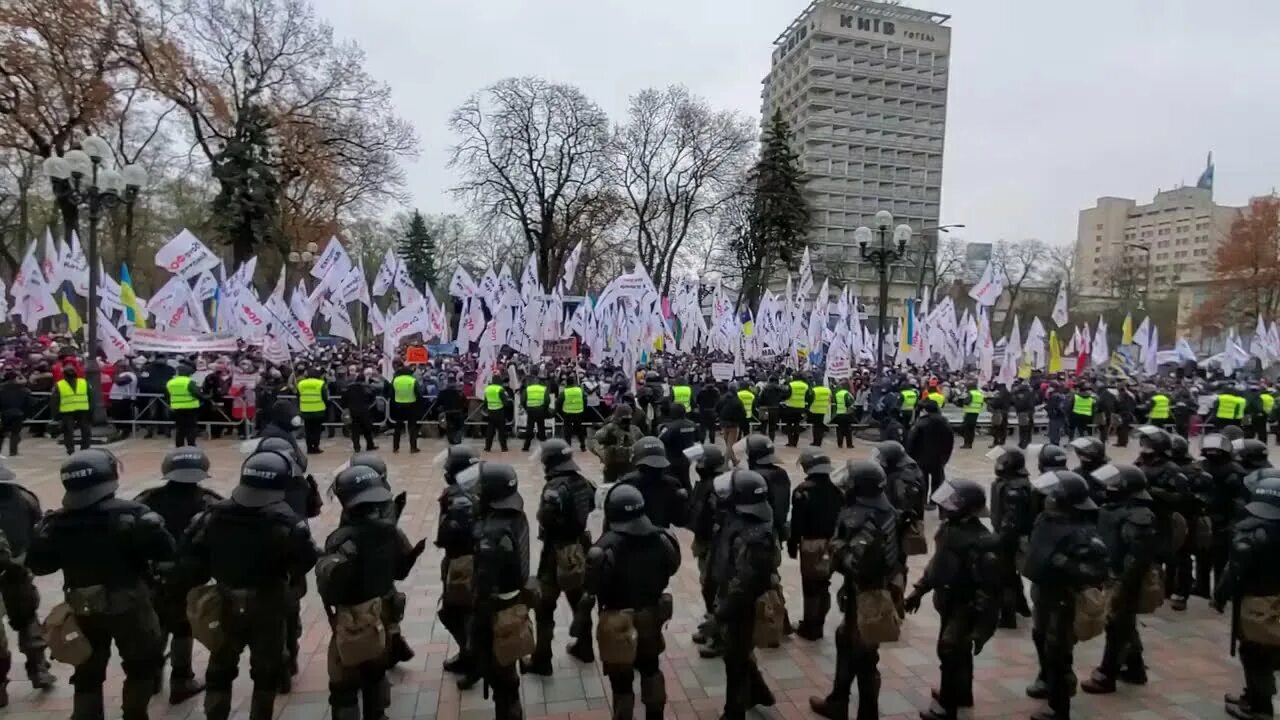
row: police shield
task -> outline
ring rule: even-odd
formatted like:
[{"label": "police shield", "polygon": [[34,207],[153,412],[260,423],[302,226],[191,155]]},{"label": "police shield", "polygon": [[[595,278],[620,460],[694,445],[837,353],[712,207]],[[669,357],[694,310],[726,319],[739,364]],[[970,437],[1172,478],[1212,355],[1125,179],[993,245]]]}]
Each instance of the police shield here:
[{"label": "police shield", "polygon": [[1201,451],[1214,450],[1229,453],[1232,451],[1232,443],[1224,436],[1217,433],[1212,433],[1203,436],[1201,443]]},{"label": "police shield", "polygon": [[479,490],[479,481],[481,469],[481,464],[475,463],[460,472],[455,477],[455,481],[456,485],[465,491],[472,494],[477,494]]},{"label": "police shield", "polygon": [[1048,494],[1057,486],[1059,479],[1056,472],[1046,472],[1032,480],[1032,485],[1034,489],[1043,494]]}]

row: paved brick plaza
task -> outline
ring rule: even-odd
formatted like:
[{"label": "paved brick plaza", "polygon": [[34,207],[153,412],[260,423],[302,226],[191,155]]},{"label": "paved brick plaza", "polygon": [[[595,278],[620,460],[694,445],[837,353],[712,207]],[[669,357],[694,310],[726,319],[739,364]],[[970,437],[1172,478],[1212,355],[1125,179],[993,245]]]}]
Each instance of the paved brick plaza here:
[{"label": "paved brick plaza", "polygon": [[[1117,694],[1100,698],[1077,696],[1075,717],[1151,720],[1162,718],[1223,718],[1222,694],[1240,689],[1239,664],[1227,656],[1227,622],[1197,597],[1185,614],[1164,609],[1142,620],[1151,684],[1138,688],[1124,686]],[[452,650],[449,636],[434,616],[440,591],[437,558],[432,547],[402,588],[410,597],[404,631],[418,654],[414,662],[393,672],[393,703],[389,713],[394,720],[479,720],[493,715],[478,689],[460,693],[440,665]],[[701,659],[689,638],[703,611],[694,566],[688,555],[688,533],[681,531],[686,560],[674,585],[676,615],[667,628],[668,649],[663,665],[670,697],[669,716],[687,720],[717,718],[722,706],[725,681],[722,661]],[[881,711],[886,718],[916,718],[938,681],[934,646],[938,621],[928,599],[919,613],[907,619],[902,642],[883,647]],[[561,720],[607,720],[609,698],[599,665],[583,666],[564,655],[569,616],[566,604],[559,607],[554,678],[525,678],[522,693],[528,717]],[[1000,630],[976,661],[975,718],[1025,718],[1039,704],[1024,697],[1023,688],[1035,673],[1035,659],[1026,623],[1017,630]],[[814,717],[807,707],[808,696],[827,692],[836,656],[830,636],[838,618],[828,617],[827,638],[817,644],[790,638],[778,649],[759,652],[760,664],[778,696],[779,704],[762,715],[787,718]],[[324,649],[329,630],[313,588],[304,605],[303,667],[291,695],[279,698],[276,717],[288,720],[319,720],[328,716]],[[410,494],[402,526],[412,540],[433,536],[440,475],[429,463],[444,444],[437,440],[425,442],[422,454],[389,454],[390,438],[383,439],[394,485]],[[6,462],[48,507],[56,507],[61,495],[56,473],[64,450],[45,438],[24,441],[21,457]],[[71,710],[70,668],[55,666],[61,685],[47,695],[33,692],[16,662],[11,705],[0,716],[23,720],[65,719]],[[158,439],[125,441],[114,448],[125,468],[121,496],[130,497],[155,482],[167,443]],[[224,493],[232,487],[241,459],[235,441],[205,442],[213,461],[213,488]],[[324,442],[325,454],[311,457],[311,469],[324,488],[333,469],[348,458],[350,445],[341,437]],[[520,471],[522,493],[530,506],[541,478],[527,454],[514,449],[503,457]],[[950,470],[989,483],[989,463],[978,449],[959,452]],[[152,717],[170,719],[203,718],[200,696],[174,708],[159,695],[152,705]],[[1086,678],[1102,652],[1101,637],[1076,649],[1076,674]],[[799,614],[798,564],[788,558],[782,567],[793,617]],[[312,528],[318,543],[332,529],[338,517],[337,502],[330,501]],[[237,718],[246,718],[249,686],[247,656],[236,684]],[[118,717],[119,665],[114,661],[107,681],[108,717]],[[43,614],[62,594],[57,582],[45,577],[41,583]],[[799,479],[795,450],[781,450],[794,482]],[[836,457],[867,457],[866,443],[851,451],[837,451],[827,442]],[[598,462],[582,453],[588,475],[598,475]],[[206,656],[198,650],[196,670],[203,671]],[[915,559],[911,574],[917,577],[924,558]],[[1116,456],[1127,460],[1133,453],[1119,449]]]}]

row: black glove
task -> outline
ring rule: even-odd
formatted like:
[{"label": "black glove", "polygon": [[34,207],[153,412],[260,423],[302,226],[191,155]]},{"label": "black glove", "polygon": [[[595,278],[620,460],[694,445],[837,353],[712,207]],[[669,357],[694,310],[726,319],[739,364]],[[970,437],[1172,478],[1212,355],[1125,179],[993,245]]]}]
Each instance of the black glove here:
[{"label": "black glove", "polygon": [[904,608],[908,614],[913,614],[919,610],[923,594],[917,587],[904,599]]},{"label": "black glove", "polygon": [[989,638],[975,638],[973,641],[973,655],[978,656],[981,652]]}]

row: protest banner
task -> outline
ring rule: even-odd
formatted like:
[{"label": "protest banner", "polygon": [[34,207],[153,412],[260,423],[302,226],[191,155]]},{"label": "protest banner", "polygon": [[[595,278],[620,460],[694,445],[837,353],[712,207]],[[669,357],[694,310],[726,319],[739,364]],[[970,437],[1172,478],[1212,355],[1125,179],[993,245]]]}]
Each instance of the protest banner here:
[{"label": "protest banner", "polygon": [[197,335],[164,333],[153,329],[135,328],[130,339],[130,345],[135,352],[188,353],[223,352],[233,352],[238,350],[237,338],[229,334],[203,334]]},{"label": "protest banner", "polygon": [[734,371],[734,367],[733,363],[716,362],[711,364],[711,370],[713,378],[718,381],[729,381],[733,379]]},{"label": "protest banner", "polygon": [[564,339],[548,341],[543,344],[543,353],[546,358],[554,359],[575,360],[578,355],[578,338],[568,338]]},{"label": "protest banner", "polygon": [[427,348],[420,346],[409,346],[405,352],[405,362],[410,365],[425,364],[428,362],[429,354]]}]

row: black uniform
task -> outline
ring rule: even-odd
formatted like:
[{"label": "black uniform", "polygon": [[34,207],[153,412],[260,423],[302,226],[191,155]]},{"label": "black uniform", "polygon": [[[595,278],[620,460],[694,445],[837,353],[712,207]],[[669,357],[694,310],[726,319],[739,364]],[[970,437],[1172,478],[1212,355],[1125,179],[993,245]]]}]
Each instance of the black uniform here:
[{"label": "black uniform", "polygon": [[730,509],[723,494],[727,492],[727,486],[717,491],[715,479],[728,471],[723,449],[713,444],[702,446],[702,451],[695,464],[698,479],[691,494],[686,526],[693,534],[692,548],[699,571],[699,583],[705,609],[704,620],[693,636],[694,642],[701,645],[716,642],[716,635],[713,617],[717,585],[712,570],[717,529],[723,524],[724,516]]},{"label": "black uniform", "polygon": [[494,463],[482,463],[479,477],[481,510],[475,529],[474,544],[475,561],[474,580],[475,611],[469,627],[471,637],[468,646],[474,654],[480,673],[493,692],[495,715],[498,720],[519,720],[524,717],[519,695],[520,680],[514,658],[499,658],[495,652],[495,622],[504,622],[507,617],[528,625],[527,609],[522,593],[529,579],[529,528],[521,498],[517,491],[517,478],[511,466]]},{"label": "black uniform", "polygon": [[788,555],[793,559],[799,559],[803,594],[803,617],[796,631],[801,638],[815,641],[822,638],[826,617],[830,608],[831,544],[836,528],[836,521],[843,504],[843,494],[833,483],[830,476],[833,470],[830,458],[819,450],[808,449],[802,453],[800,462],[807,476],[793,491],[791,499],[791,522],[787,543]]},{"label": "black uniform", "polygon": [[1232,605],[1232,640],[1238,644],[1245,685],[1241,694],[1226,696],[1226,711],[1232,717],[1250,720],[1272,717],[1276,686],[1274,673],[1280,665],[1280,649],[1274,619],[1265,619],[1280,603],[1280,567],[1274,560],[1280,550],[1280,478],[1269,477],[1259,480],[1232,531],[1230,562],[1222,581],[1215,590],[1213,604],[1220,612],[1229,601]]},{"label": "black uniform", "polygon": [[652,523],[660,528],[683,525],[686,519],[689,494],[687,483],[682,483],[669,473],[670,467],[663,444],[656,438],[646,436],[636,442],[632,449],[633,461],[637,469],[623,476],[619,481],[629,483],[637,487],[645,498],[645,511]]},{"label": "black uniform", "polygon": [[[647,720],[661,720],[667,698],[664,676],[659,667],[659,656],[665,649],[662,628],[672,615],[672,597],[664,591],[680,564],[679,544],[672,531],[657,528],[644,513],[644,497],[633,487],[623,483],[611,487],[605,499],[605,531],[587,555],[586,593],[576,608],[574,635],[581,638],[588,632],[590,609],[598,604],[600,615],[600,638],[602,661],[613,693],[612,716],[615,720],[632,720],[635,705],[634,676],[639,673],[641,696]],[[628,652],[627,624],[635,633],[634,656]]]},{"label": "black uniform", "polygon": [[441,414],[443,421],[443,428],[449,445],[456,445],[461,443],[465,428],[466,410],[466,399],[462,392],[462,387],[452,378],[440,392],[436,400],[436,406]]},{"label": "black uniform", "polygon": [[1201,471],[1208,476],[1209,483],[1195,492],[1211,528],[1211,542],[1207,548],[1197,548],[1194,594],[1206,598],[1211,597],[1212,589],[1221,581],[1228,561],[1233,523],[1248,495],[1243,483],[1245,472],[1243,467],[1232,458],[1229,443],[1220,435],[1208,435],[1203,438],[1201,447],[1203,458],[1200,462]]},{"label": "black uniform", "polygon": [[715,383],[708,379],[698,391],[695,400],[697,422],[705,434],[707,442],[714,444],[716,427],[718,420],[716,410],[720,401],[720,392]]},{"label": "black uniform", "polygon": [[670,466],[667,472],[678,480],[686,490],[691,490],[691,484],[689,471],[690,463],[684,452],[690,447],[698,443],[699,426],[687,417],[682,406],[673,403],[671,407],[672,419],[661,427],[657,436],[663,443]]},{"label": "black uniform", "polygon": [[1030,609],[1024,593],[1019,562],[1025,555],[1035,517],[1035,510],[1032,500],[1034,492],[1025,465],[1025,457],[1021,449],[1006,449],[995,460],[995,479],[991,487],[991,524],[998,541],[998,556],[1001,578],[999,601],[1000,607],[999,626],[1005,628],[1017,628],[1017,615],[1030,616]]},{"label": "black uniform", "polygon": [[212,720],[225,720],[230,716],[233,682],[238,674],[240,654],[248,648],[253,689],[250,705],[250,720],[268,720],[272,715],[275,695],[288,676],[282,651],[287,643],[285,618],[291,601],[291,584],[314,566],[318,554],[305,520],[298,517],[285,502],[285,487],[293,472],[290,459],[273,451],[260,451],[249,457],[242,468],[240,482],[229,500],[219,502],[195,519],[183,539],[179,552],[179,572],[194,587],[211,580],[223,603],[220,621],[221,641],[211,652],[206,676],[205,715]]},{"label": "black uniform", "polygon": [[991,447],[999,447],[1004,445],[1008,435],[1008,416],[1013,404],[1012,394],[1004,384],[1000,383],[996,387],[992,394],[987,397],[986,404],[991,414],[991,428],[992,442]]},{"label": "black uniform", "polygon": [[1011,394],[1012,406],[1017,416],[1018,430],[1018,446],[1024,450],[1031,443],[1034,427],[1034,412],[1039,401],[1034,389],[1025,384],[1017,384]]},{"label": "black uniform", "polygon": [[332,629],[328,646],[329,699],[333,720],[380,720],[388,704],[390,687],[385,674],[390,665],[386,639],[373,645],[359,637],[360,627],[354,623],[381,623],[384,628],[399,622],[397,608],[404,605],[404,595],[396,590],[395,582],[404,579],[425,547],[425,539],[414,546],[396,525],[395,513],[387,511],[392,503],[392,493],[375,469],[354,464],[336,475],[333,489],[344,509],[337,529],[325,540],[324,553],[316,563],[317,588],[326,606]]},{"label": "black uniform", "polygon": [[721,531],[722,539],[723,582],[716,602],[716,622],[722,629],[724,646],[723,653],[727,681],[723,719],[728,720],[743,720],[748,709],[757,706],[772,706],[775,701],[757,665],[753,651],[757,601],[766,593],[774,589],[774,571],[779,541],[775,534],[768,486],[758,472],[738,470],[731,475],[731,497],[734,507],[733,515]]},{"label": "black uniform", "polygon": [[[572,450],[563,440],[550,440],[542,444],[541,454],[546,480],[540,498],[538,512],[538,536],[542,544],[537,571],[540,595],[535,614],[537,626],[536,647],[529,663],[522,669],[527,673],[546,675],[551,673],[552,643],[555,625],[555,610],[558,599],[563,594],[571,609],[577,607],[582,597],[586,568],[586,556],[591,540],[587,527],[588,516],[595,508],[595,486],[583,476],[572,458]],[[595,662],[589,622],[583,633],[568,648],[569,654],[585,663]]]},{"label": "black uniform", "polygon": [[[1036,519],[1022,572],[1032,583],[1033,617],[1032,637],[1039,661],[1039,675],[1026,692],[1029,697],[1048,700],[1048,709],[1033,715],[1033,720],[1068,719],[1076,681],[1072,667],[1074,646],[1078,639],[1074,631],[1077,606],[1088,589],[1100,589],[1107,579],[1107,548],[1094,527],[1092,515],[1098,508],[1090,496],[1087,482],[1077,474],[1057,469],[1036,480],[1037,488],[1048,497],[1044,509]],[[1044,485],[1046,476],[1051,484]]]},{"label": "black uniform", "polygon": [[[146,490],[137,496],[136,501],[148,507],[162,518],[166,529],[172,537],[181,538],[195,517],[223,499],[220,495],[197,484],[208,476],[209,461],[203,452],[195,448],[175,448],[167,454],[162,469],[167,482],[162,486]],[[177,704],[203,690],[204,684],[198,681],[192,667],[193,644],[191,627],[186,615],[186,589],[172,572],[172,566],[163,566],[158,569],[154,591],[154,602],[163,632],[170,636],[170,703]]]},{"label": "black uniform", "polygon": [[459,675],[457,683],[464,690],[479,680],[476,665],[468,646],[467,626],[473,610],[472,582],[474,571],[473,542],[479,502],[475,480],[479,470],[474,452],[460,444],[448,450],[444,469],[445,487],[438,498],[439,512],[437,530],[434,544],[443,551],[441,562],[441,579],[443,588],[438,616],[458,647],[458,653],[444,661],[444,670]]},{"label": "black uniform", "polygon": [[365,450],[377,450],[373,440],[374,424],[372,413],[375,400],[379,393],[370,383],[354,378],[345,384],[341,392],[342,403],[349,416],[349,429],[354,452],[361,452],[360,440],[363,436],[365,443]]},{"label": "black uniform", "polygon": [[[1156,515],[1157,533],[1156,560],[1164,565],[1166,590],[1171,595],[1180,595],[1185,608],[1185,598],[1178,591],[1183,589],[1176,586],[1180,559],[1186,558],[1185,562],[1189,565],[1187,506],[1191,499],[1186,478],[1170,457],[1171,441],[1167,433],[1152,426],[1142,426],[1137,431],[1143,449],[1134,464],[1145,473],[1150,494],[1154,500],[1152,508]],[[1190,591],[1190,579],[1187,573],[1184,589]]]},{"label": "black uniform", "polygon": [[833,569],[844,577],[844,585],[838,593],[842,620],[834,636],[837,655],[832,692],[824,698],[810,698],[810,708],[818,714],[833,720],[846,720],[851,688],[856,679],[858,687],[857,720],[879,719],[878,702],[880,683],[878,643],[864,640],[859,632],[858,607],[860,598],[869,601],[872,593],[887,595],[899,602],[906,561],[899,541],[901,529],[898,523],[899,514],[884,493],[886,479],[882,469],[876,464],[864,461],[848,463],[848,486],[835,531],[832,560]]},{"label": "black uniform", "polygon": [[[122,694],[123,720],[141,720],[147,718],[147,706],[154,689],[155,675],[162,663],[161,633],[146,581],[154,564],[172,561],[175,546],[160,517],[141,504],[113,497],[118,484],[118,463],[106,450],[90,449],[75,453],[62,465],[61,476],[65,491],[62,508],[49,513],[36,527],[27,555],[27,567],[37,576],[62,571],[67,603],[80,635],[91,647],[89,658],[77,666],[71,680],[75,692],[71,717],[76,720],[103,717],[103,684],[113,642],[121,657],[125,676]],[[73,629],[50,623],[45,631],[70,639]]]},{"label": "black uniform", "polygon": [[994,633],[998,614],[998,602],[992,590],[998,586],[999,577],[995,539],[977,516],[985,505],[985,492],[975,483],[960,478],[945,482],[932,498],[939,508],[943,520],[935,538],[936,548],[924,573],[904,602],[905,611],[913,613],[918,610],[923,595],[932,591],[940,622],[937,652],[940,663],[940,685],[932,706],[921,714],[922,720],[955,720],[961,708],[972,707],[973,659]]},{"label": "black uniform", "polygon": [[[38,498],[18,483],[12,471],[0,465],[0,532],[4,533],[0,541],[0,593],[10,626],[17,634],[18,646],[26,658],[26,672],[34,687],[47,690],[55,683],[45,656],[46,643],[38,617],[39,597],[32,574],[24,564],[36,527],[43,515]],[[7,688],[8,675],[12,662],[10,646],[0,625],[0,708],[8,704]]]}]

